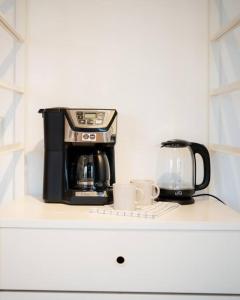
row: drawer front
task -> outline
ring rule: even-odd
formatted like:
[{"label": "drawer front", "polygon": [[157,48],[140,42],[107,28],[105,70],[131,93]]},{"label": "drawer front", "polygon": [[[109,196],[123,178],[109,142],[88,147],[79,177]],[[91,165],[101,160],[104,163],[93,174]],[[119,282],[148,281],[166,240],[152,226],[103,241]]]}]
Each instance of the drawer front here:
[{"label": "drawer front", "polygon": [[0,289],[35,290],[91,291],[152,292],[177,293],[231,293],[240,294],[239,280],[240,276],[240,236],[238,232],[198,231],[120,231],[102,230],[18,229],[1,229],[0,234]]},{"label": "drawer front", "polygon": [[75,292],[77,293],[69,292],[24,292],[0,292],[0,300],[61,300],[239,300],[240,296],[232,296],[226,295],[228,296],[212,295],[192,295],[194,294],[189,295],[183,294],[185,295],[155,294],[126,294],[120,293],[116,294],[110,293],[83,293]]}]

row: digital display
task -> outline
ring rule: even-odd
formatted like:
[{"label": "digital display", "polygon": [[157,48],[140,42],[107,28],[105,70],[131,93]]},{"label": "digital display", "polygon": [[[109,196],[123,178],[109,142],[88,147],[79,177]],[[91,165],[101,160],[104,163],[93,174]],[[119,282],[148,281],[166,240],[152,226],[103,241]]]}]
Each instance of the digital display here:
[{"label": "digital display", "polygon": [[85,113],[84,116],[86,119],[91,119],[92,120],[96,119],[96,113]]}]

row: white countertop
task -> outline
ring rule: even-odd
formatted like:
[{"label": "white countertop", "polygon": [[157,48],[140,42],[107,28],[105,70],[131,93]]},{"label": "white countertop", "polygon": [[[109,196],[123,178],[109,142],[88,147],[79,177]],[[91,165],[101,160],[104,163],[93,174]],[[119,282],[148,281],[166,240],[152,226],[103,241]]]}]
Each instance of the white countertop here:
[{"label": "white countertop", "polygon": [[237,212],[217,201],[208,197],[198,198],[193,205],[188,205],[180,206],[174,210],[167,213],[156,219],[147,219],[132,217],[125,217],[94,214],[88,212],[92,206],[73,206],[62,204],[58,204],[46,203],[41,199],[34,198],[30,196],[26,196],[25,198],[0,207],[0,228],[66,228],[86,229],[131,230],[240,230],[240,213]]}]

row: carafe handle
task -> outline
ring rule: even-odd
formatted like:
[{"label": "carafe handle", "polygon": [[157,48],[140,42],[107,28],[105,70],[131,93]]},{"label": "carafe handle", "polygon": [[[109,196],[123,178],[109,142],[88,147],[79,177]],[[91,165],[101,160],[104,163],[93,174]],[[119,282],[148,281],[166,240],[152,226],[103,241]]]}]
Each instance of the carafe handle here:
[{"label": "carafe handle", "polygon": [[100,192],[105,190],[109,186],[110,174],[110,169],[108,159],[105,153],[98,150],[96,154],[93,156],[94,160],[94,166],[95,170],[94,175],[94,183],[96,190],[96,191]]},{"label": "carafe handle", "polygon": [[[210,179],[211,170],[210,161],[210,157],[209,153],[207,149],[204,145],[196,143],[191,143],[191,145],[190,145],[194,155],[195,167],[195,191],[204,189],[209,185]],[[201,184],[196,184],[196,159],[195,155],[198,154],[201,156],[201,157],[203,161],[203,169],[204,173],[203,176],[203,180]]]}]

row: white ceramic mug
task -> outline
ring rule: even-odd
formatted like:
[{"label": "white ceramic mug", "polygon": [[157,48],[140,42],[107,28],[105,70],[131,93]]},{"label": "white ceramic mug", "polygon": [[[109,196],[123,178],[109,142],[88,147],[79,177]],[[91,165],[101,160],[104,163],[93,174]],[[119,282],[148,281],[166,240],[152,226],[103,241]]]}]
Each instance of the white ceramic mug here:
[{"label": "white ceramic mug", "polygon": [[138,200],[142,200],[144,197],[144,193],[142,189],[135,186],[135,184],[131,183],[114,183],[113,186],[113,200],[114,198],[113,205],[114,209],[119,210],[126,210],[131,211],[136,209],[137,202]]},{"label": "white ceramic mug", "polygon": [[154,199],[155,199],[159,196],[160,192],[160,188],[155,184],[153,180],[148,180],[132,179],[130,182],[134,184],[137,188],[141,189],[144,193],[144,197],[140,199],[141,198],[137,199],[138,204],[141,206],[147,205],[151,205],[152,204]]}]

